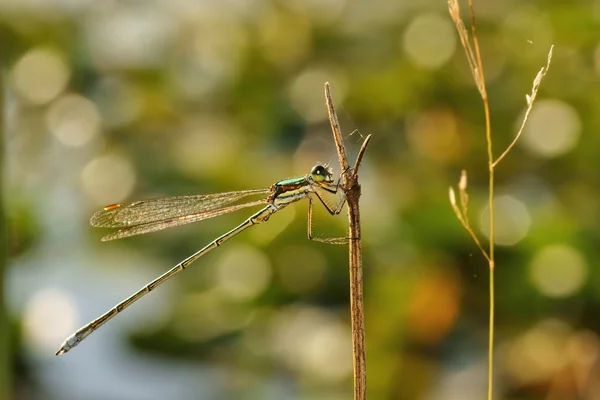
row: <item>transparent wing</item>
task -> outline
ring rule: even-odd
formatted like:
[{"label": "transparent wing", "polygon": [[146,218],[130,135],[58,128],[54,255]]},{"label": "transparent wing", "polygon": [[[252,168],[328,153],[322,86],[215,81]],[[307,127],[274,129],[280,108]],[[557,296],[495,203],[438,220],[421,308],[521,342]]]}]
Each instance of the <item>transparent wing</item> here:
[{"label": "transparent wing", "polygon": [[241,209],[265,204],[265,199],[247,203],[219,208],[198,213],[172,217],[160,220],[156,220],[136,225],[124,227],[117,231],[104,236],[101,240],[106,241],[118,239],[152,232],[168,228],[187,224],[215,217],[233,212]]},{"label": "transparent wing", "polygon": [[212,210],[220,209],[224,206],[240,200],[247,196],[270,193],[268,189],[251,190],[200,195],[165,197],[128,203],[110,205],[95,213],[90,220],[91,225],[95,227],[109,227],[117,228],[130,227],[145,224],[164,222],[168,220],[177,221],[186,221],[186,217],[190,218],[194,215],[201,215]]}]

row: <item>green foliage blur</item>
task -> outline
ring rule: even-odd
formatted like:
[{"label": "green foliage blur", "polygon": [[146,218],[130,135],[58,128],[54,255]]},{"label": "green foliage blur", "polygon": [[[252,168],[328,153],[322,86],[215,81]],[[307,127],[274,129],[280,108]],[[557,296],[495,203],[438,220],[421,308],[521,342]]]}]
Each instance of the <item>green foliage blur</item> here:
[{"label": "green foliage blur", "polygon": [[[469,171],[470,219],[481,239],[486,242],[487,166],[482,105],[444,1],[391,0],[41,1],[0,0],[0,31],[4,88],[4,198],[8,235],[8,266],[4,276],[7,324],[0,319],[0,340],[11,329],[10,345],[1,347],[0,384],[11,378],[9,399],[134,399],[138,398],[347,399],[352,393],[347,247],[311,242],[306,237],[306,204],[295,205],[227,243],[110,322],[121,330],[100,329],[70,353],[55,359],[54,352],[68,334],[250,215],[250,211],[168,231],[100,244],[104,232],[88,227],[89,215],[107,204],[152,197],[263,188],[281,179],[307,174],[316,162],[329,162],[340,174],[324,102],[323,84],[329,80],[352,158],[366,134],[374,135],[361,167],[368,394],[371,399],[484,399],[487,373],[488,264],[456,219],[448,201],[448,186],[456,185],[462,169]],[[597,399],[599,390],[600,275],[593,267],[600,256],[598,167],[600,90],[600,1],[474,1],[489,97],[496,157],[508,146],[520,125],[534,77],[546,61],[550,45],[555,45],[553,59],[521,141],[497,168],[496,399]],[[323,237],[344,235],[346,218],[333,218],[321,210],[314,216],[315,233]],[[178,378],[177,391],[166,383]]]}]

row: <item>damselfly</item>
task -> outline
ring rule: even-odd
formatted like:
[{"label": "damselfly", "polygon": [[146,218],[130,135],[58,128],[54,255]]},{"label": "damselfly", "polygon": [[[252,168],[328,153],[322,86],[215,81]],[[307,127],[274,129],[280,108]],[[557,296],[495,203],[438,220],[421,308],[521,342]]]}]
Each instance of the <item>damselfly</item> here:
[{"label": "damselfly", "polygon": [[[339,180],[334,184],[332,170],[326,165],[315,165],[307,176],[282,180],[272,185],[267,189],[248,190],[204,195],[166,197],[129,203],[110,205],[95,213],[90,220],[92,226],[106,228],[119,228],[119,230],[103,237],[102,241],[114,240],[208,219],[233,212],[244,208],[266,204],[266,206],[233,229],[219,237],[169,270],[99,317],[81,328],[67,338],[56,353],[56,355],[64,354],[76,346],[89,335],[129,306],[207,253],[251,226],[265,222],[274,214],[294,202],[308,198],[308,239],[329,243],[342,244],[348,241],[344,238],[334,238],[326,239],[312,237],[312,208],[313,194],[320,201],[331,215],[339,214],[345,202],[345,196],[335,207],[322,196],[327,192],[337,194],[339,187]],[[268,195],[262,199],[234,205],[230,205],[250,195]]]}]

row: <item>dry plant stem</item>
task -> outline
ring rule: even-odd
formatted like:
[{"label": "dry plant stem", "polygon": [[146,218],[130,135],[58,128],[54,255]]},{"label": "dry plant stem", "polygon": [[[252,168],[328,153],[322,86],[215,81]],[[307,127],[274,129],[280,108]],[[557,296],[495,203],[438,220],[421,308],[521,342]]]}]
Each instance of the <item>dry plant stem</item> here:
[{"label": "dry plant stem", "polygon": [[524,129],[525,125],[527,121],[534,102],[537,95],[538,90],[542,80],[548,71],[551,62],[553,51],[553,46],[551,46],[548,55],[547,62],[546,66],[541,69],[534,80],[531,94],[526,96],[527,104],[527,108],[520,127],[518,132],[513,140],[502,154],[494,161],[493,165],[494,167],[507,155],[517,142],[521,135]]},{"label": "dry plant stem", "polygon": [[357,173],[363,155],[370,140],[370,135],[366,138],[359,152],[354,168],[349,169],[348,161],[338,120],[331,95],[329,83],[325,83],[325,94],[329,117],[342,173],[343,189],[347,199],[349,222],[349,263],[351,319],[353,350],[354,384],[354,400],[366,400],[366,355],[365,340],[363,294],[362,265],[361,231],[359,207],[360,187]]},{"label": "dry plant stem", "polygon": [[[472,0],[468,0],[469,9],[471,20],[471,29],[473,38],[474,52],[469,40],[468,34],[460,17],[460,9],[457,0],[449,0],[448,3],[451,16],[456,26],[472,72],[483,102],[485,118],[488,161],[489,183],[489,207],[490,217],[489,252],[482,251],[488,261],[489,269],[489,326],[488,349],[488,400],[492,400],[493,396],[493,361],[494,327],[495,306],[494,275],[495,266],[494,259],[495,223],[494,218],[495,214],[494,209],[494,161],[492,147],[491,129],[489,105],[482,62],[476,29],[475,17]],[[467,229],[473,238],[475,236],[471,229]],[[478,246],[482,249],[477,239]],[[467,220],[466,214],[463,220]]]},{"label": "dry plant stem", "polygon": [[471,24],[479,77],[481,84],[481,95],[484,108],[488,159],[489,177],[489,216],[490,222],[488,259],[489,271],[489,315],[488,358],[488,400],[492,400],[493,396],[493,367],[494,339],[495,317],[495,253],[495,220],[494,187],[494,159],[492,146],[491,129],[491,120],[482,62],[476,29],[475,16],[473,8],[472,0],[468,0],[470,14],[471,16]]},{"label": "dry plant stem", "polygon": [[471,236],[489,263],[489,342],[488,365],[488,400],[492,400],[493,392],[493,352],[494,338],[495,294],[494,272],[495,268],[494,251],[494,239],[495,233],[494,220],[495,216],[494,207],[494,174],[496,165],[504,158],[517,142],[522,133],[530,112],[542,79],[548,71],[552,55],[552,46],[549,52],[546,66],[539,71],[534,81],[531,95],[526,96],[528,106],[520,128],[516,136],[504,152],[495,161],[493,156],[489,104],[486,90],[484,74],[476,29],[475,17],[472,0],[468,0],[469,10],[471,19],[472,45],[466,29],[460,17],[460,10],[457,0],[448,0],[450,15],[457,28],[474,79],[483,101],[485,118],[489,176],[489,202],[490,218],[489,251],[485,251],[473,230],[470,226],[467,211],[468,196],[466,190],[466,174],[463,170],[459,186],[461,203],[461,209],[457,206],[453,188],[450,192],[450,202],[458,219]]},{"label": "dry plant stem", "polygon": [[466,217],[466,212],[460,210],[456,204],[455,196],[453,188],[450,188],[450,201],[457,218],[463,227],[469,234],[472,238],[488,262],[490,261],[489,257],[487,253],[481,244],[481,243],[477,236],[471,227],[467,215]]},{"label": "dry plant stem", "polygon": [[471,227],[468,216],[468,204],[467,181],[467,172],[463,169],[459,183],[460,203],[460,209],[456,202],[456,196],[452,187],[449,188],[450,203],[459,221],[470,235],[488,262],[491,261],[486,251],[481,244],[481,243],[477,236]]}]

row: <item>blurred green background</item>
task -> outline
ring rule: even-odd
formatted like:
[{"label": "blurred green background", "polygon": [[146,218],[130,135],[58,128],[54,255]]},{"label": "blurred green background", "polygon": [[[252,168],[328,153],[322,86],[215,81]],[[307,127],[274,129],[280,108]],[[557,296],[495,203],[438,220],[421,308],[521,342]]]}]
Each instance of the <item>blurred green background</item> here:
[{"label": "blurred green background", "polygon": [[[0,399],[349,399],[353,393],[346,247],[312,242],[306,238],[306,203],[293,205],[264,224],[245,232],[127,310],[64,357],[53,354],[68,335],[251,214],[252,210],[172,230],[114,242],[99,243],[104,231],[89,228],[90,214],[107,204],[156,196],[206,193],[266,187],[279,179],[306,174],[317,161],[338,164],[322,95],[324,81],[330,81],[351,156],[355,155],[365,134],[374,134],[361,171],[368,387],[370,399],[483,399],[486,391],[487,361],[488,278],[486,262],[458,223],[448,202],[448,186],[456,184],[462,168],[469,172],[470,216],[483,241],[486,229],[487,170],[482,107],[444,1],[342,0],[0,0],[0,46],[3,78],[2,159],[5,245],[1,249],[0,288]],[[593,269],[600,257],[599,154],[600,1],[475,1],[491,109],[496,156],[513,140],[534,78],[554,43],[554,58],[520,143],[499,166],[497,177],[497,248],[496,399],[600,399],[600,273]],[[347,218],[316,212],[314,232],[321,236],[343,236]]]}]

